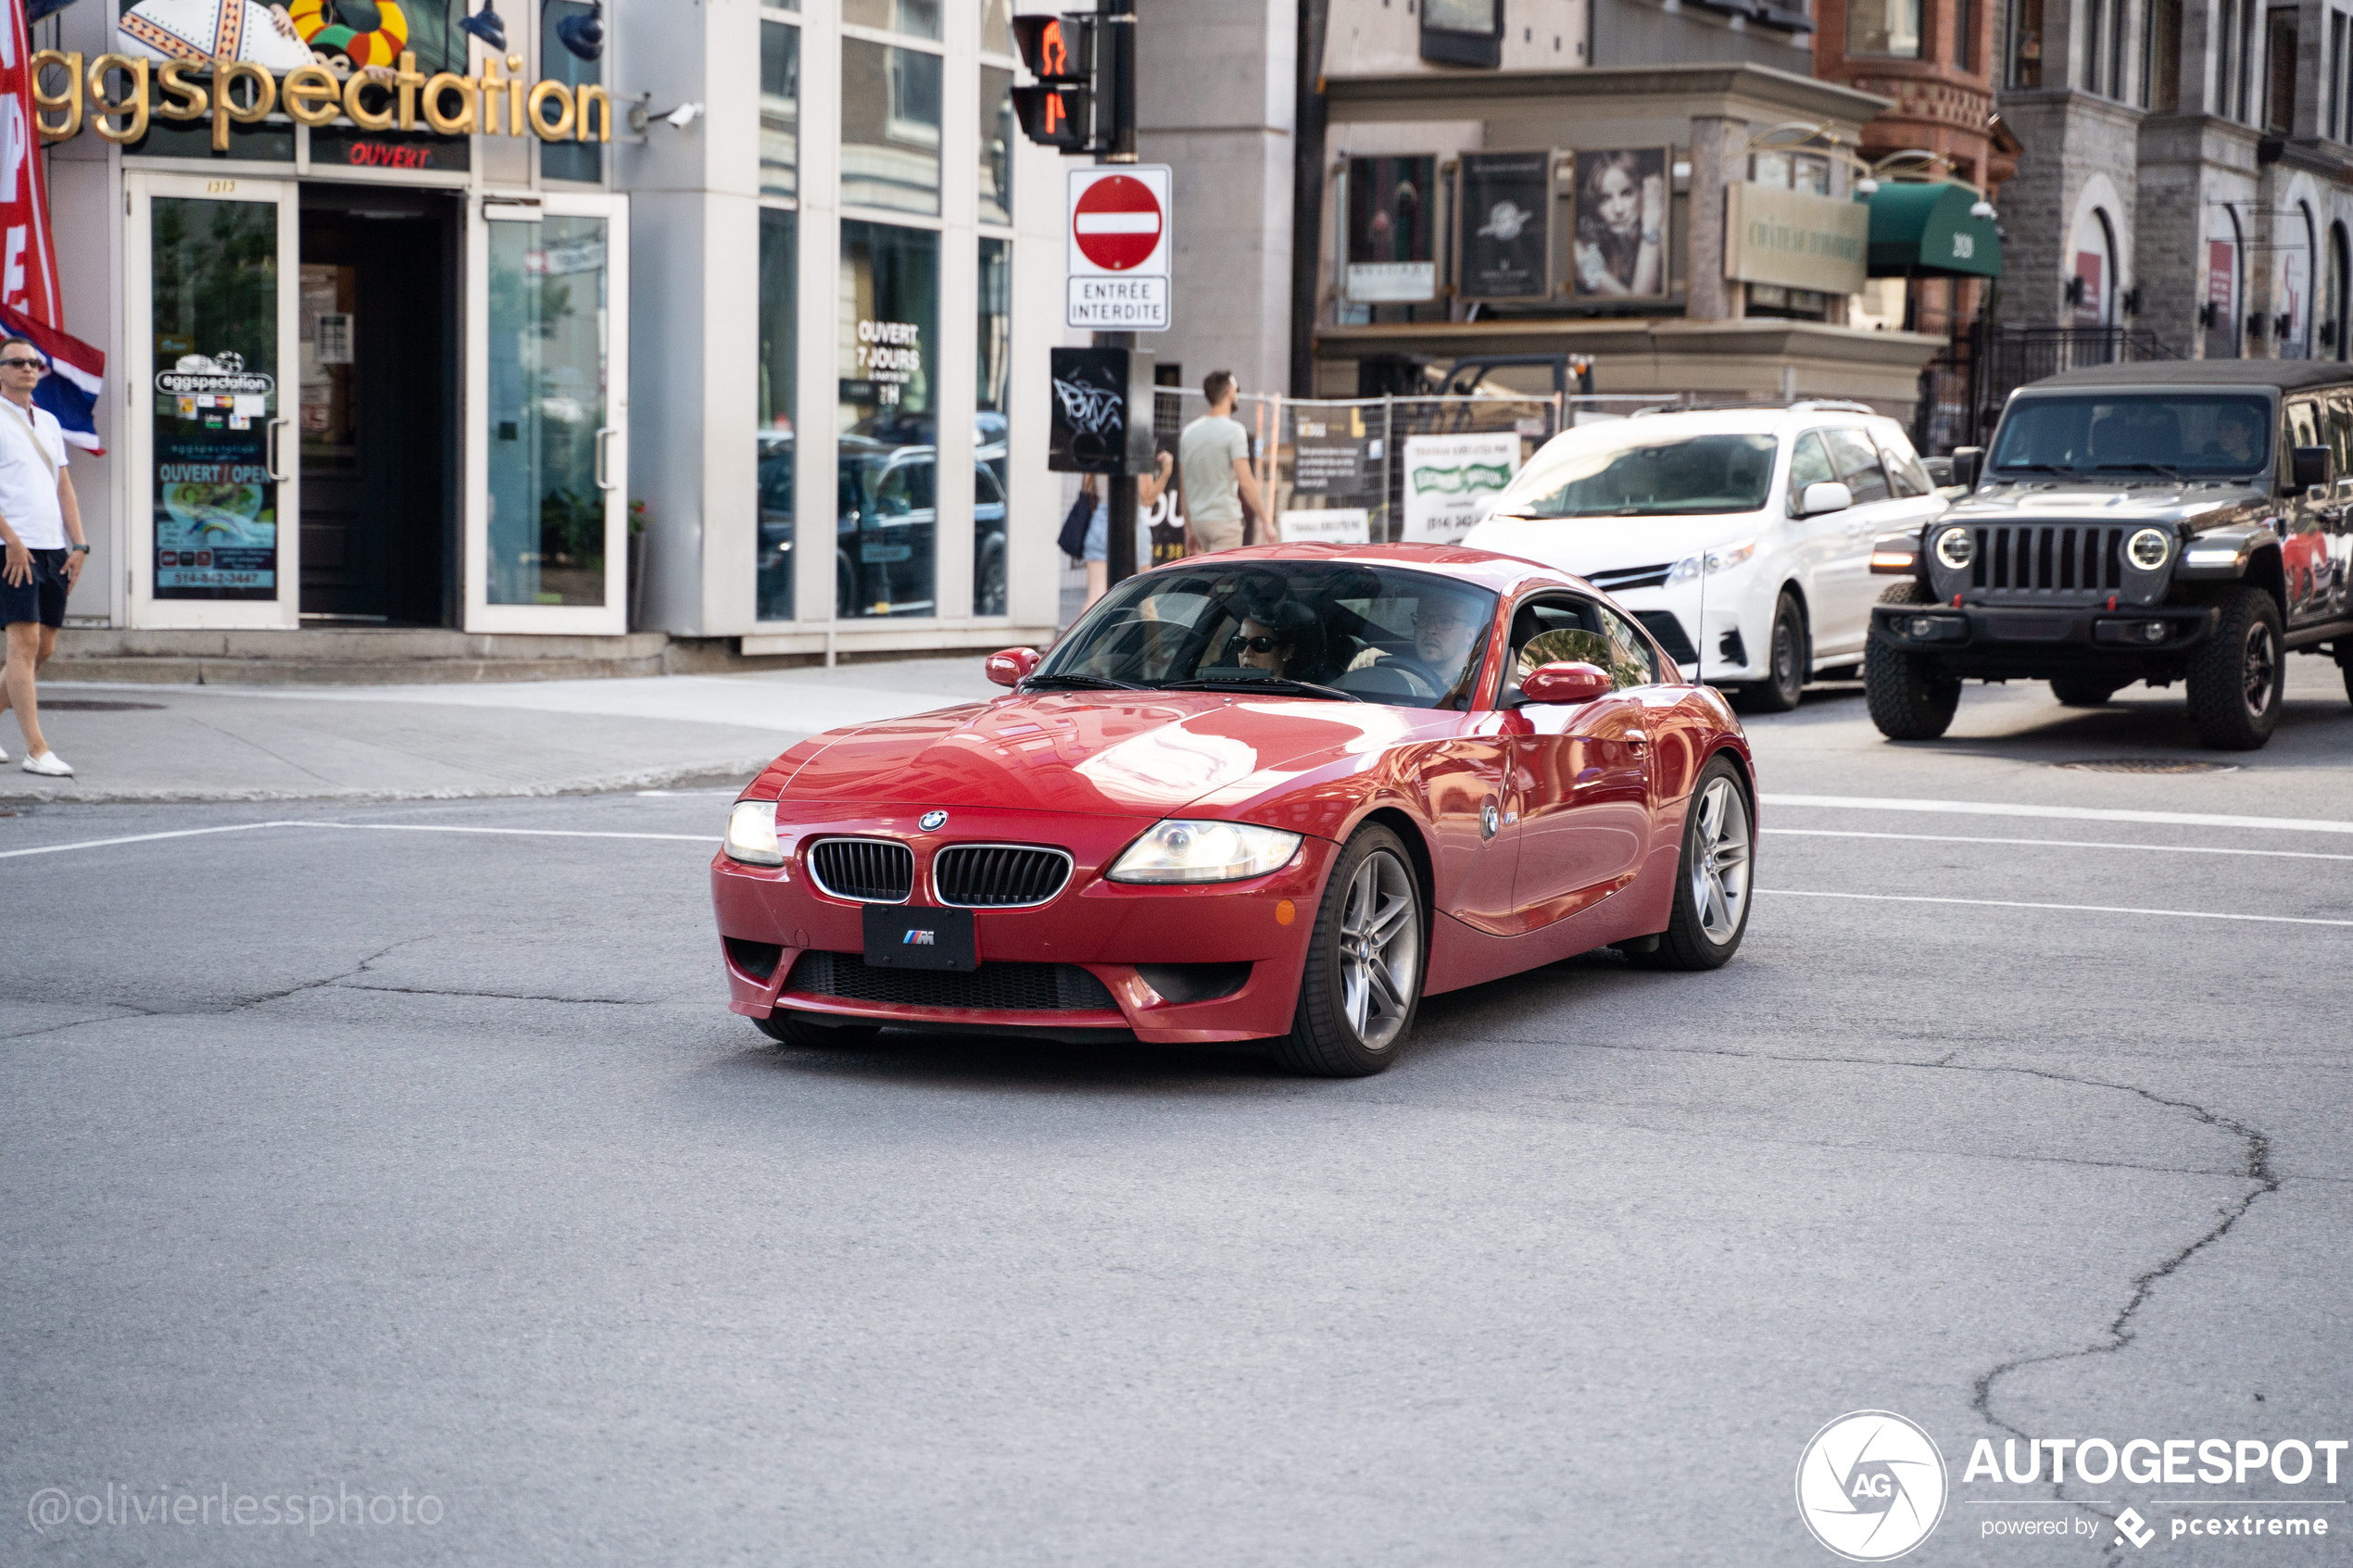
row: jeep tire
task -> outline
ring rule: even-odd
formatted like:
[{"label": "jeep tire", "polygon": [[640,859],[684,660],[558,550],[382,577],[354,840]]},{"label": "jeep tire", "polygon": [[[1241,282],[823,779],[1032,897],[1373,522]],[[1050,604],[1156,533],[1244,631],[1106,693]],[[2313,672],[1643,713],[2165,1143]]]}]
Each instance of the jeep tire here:
[{"label": "jeep tire", "polygon": [[2279,607],[2266,591],[2254,586],[2238,586],[2221,601],[2220,621],[2212,636],[2192,654],[2187,682],[2189,712],[2203,745],[2211,749],[2249,750],[2263,747],[2277,726],[2284,699],[2285,659]]},{"label": "jeep tire", "polygon": [[[1892,740],[1933,740],[1944,734],[1956,714],[1961,688],[1960,680],[1939,671],[1930,660],[1891,646],[1876,636],[1867,645],[1864,670],[1868,710],[1877,729]],[[1925,585],[1914,578],[1898,583],[1881,596],[1881,603],[1925,605],[1933,602]]]}]

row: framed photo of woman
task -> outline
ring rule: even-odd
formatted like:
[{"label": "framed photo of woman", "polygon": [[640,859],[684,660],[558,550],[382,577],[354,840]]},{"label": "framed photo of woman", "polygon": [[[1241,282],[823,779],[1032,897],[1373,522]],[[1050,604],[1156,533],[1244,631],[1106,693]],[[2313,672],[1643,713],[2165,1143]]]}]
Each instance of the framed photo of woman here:
[{"label": "framed photo of woman", "polygon": [[1669,221],[1668,147],[1576,152],[1568,292],[1579,300],[1665,299],[1670,289],[1666,246]]}]

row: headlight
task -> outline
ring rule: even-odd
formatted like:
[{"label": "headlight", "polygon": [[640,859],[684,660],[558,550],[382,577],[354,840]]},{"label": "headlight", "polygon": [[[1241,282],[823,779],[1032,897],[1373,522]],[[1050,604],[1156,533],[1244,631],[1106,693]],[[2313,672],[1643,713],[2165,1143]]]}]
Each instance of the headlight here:
[{"label": "headlight", "polygon": [[774,866],[783,864],[775,825],[776,802],[771,801],[738,801],[730,812],[723,849],[729,859],[750,864]]},{"label": "headlight", "polygon": [[1667,581],[1672,583],[1694,580],[1701,575],[1704,558],[1705,573],[1712,575],[1730,570],[1745,562],[1755,555],[1756,545],[1753,540],[1709,550],[1704,557],[1692,556],[1676,562],[1669,571]]},{"label": "headlight", "polygon": [[1106,874],[1112,881],[1155,884],[1221,882],[1258,877],[1278,870],[1292,859],[1301,842],[1301,834],[1252,825],[1214,821],[1168,820],[1157,823],[1124,852]]},{"label": "headlight", "polygon": [[1971,563],[1974,554],[1973,537],[1965,528],[1951,528],[1939,533],[1934,545],[1935,553],[1942,563],[1953,570],[1966,569]]},{"label": "headlight", "polygon": [[2144,571],[2155,571],[2164,566],[2170,555],[2171,542],[2163,531],[2154,528],[2145,528],[2132,534],[2126,545],[2126,557],[2137,568]]}]

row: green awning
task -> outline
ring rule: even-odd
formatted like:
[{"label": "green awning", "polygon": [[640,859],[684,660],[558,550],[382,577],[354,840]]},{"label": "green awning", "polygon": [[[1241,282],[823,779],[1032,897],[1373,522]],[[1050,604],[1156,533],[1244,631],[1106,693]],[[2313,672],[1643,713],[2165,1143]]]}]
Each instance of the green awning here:
[{"label": "green awning", "polygon": [[2001,242],[1993,220],[1970,216],[1970,208],[1983,198],[1975,189],[1954,182],[1908,182],[1888,181],[1867,197],[1870,214],[1867,272],[1872,277],[1999,277],[2001,270]]}]

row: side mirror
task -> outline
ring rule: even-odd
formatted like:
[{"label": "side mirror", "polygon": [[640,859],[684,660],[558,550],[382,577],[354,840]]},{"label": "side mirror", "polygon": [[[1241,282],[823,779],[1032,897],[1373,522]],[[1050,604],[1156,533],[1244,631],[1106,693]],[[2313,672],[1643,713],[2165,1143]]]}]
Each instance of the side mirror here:
[{"label": "side mirror", "polygon": [[1806,486],[1801,496],[1800,516],[1808,517],[1847,509],[1853,505],[1852,494],[1848,486],[1840,482],[1817,482]]},{"label": "side mirror", "polygon": [[990,682],[1009,687],[1015,685],[1032,672],[1040,661],[1040,656],[1033,647],[1015,647],[999,651],[988,656],[985,662],[985,671]]},{"label": "side mirror", "polygon": [[1614,689],[1613,678],[1595,665],[1582,662],[1564,662],[1542,665],[1529,673],[1519,684],[1524,701],[1545,704],[1574,705],[1592,701]]},{"label": "side mirror", "polygon": [[1951,456],[1953,484],[1966,489],[1974,489],[1982,467],[1983,448],[1976,446],[1956,447]]},{"label": "side mirror", "polygon": [[2292,458],[2293,476],[2292,484],[2296,491],[2308,493],[2312,487],[2328,485],[2334,477],[2332,449],[2324,445],[2295,446]]}]

